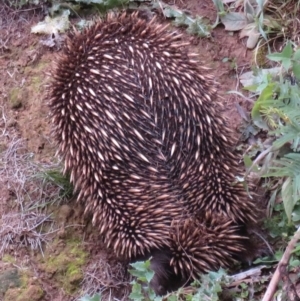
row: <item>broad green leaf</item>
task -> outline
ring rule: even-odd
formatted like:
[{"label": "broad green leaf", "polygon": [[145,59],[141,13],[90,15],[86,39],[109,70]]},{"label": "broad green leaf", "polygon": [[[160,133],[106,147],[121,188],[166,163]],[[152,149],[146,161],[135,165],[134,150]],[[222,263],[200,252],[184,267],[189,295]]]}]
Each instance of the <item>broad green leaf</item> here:
[{"label": "broad green leaf", "polygon": [[290,42],[287,42],[287,43],[282,52],[280,53],[278,53],[278,52],[267,55],[267,58],[273,61],[280,62],[282,63],[283,67],[287,70],[291,67],[292,63],[291,59],[292,57],[293,51],[292,46]]},{"label": "broad green leaf", "polygon": [[168,297],[167,301],[177,301],[178,300],[176,295],[172,295]]},{"label": "broad green leaf", "polygon": [[265,69],[259,69],[259,72],[249,71],[242,74],[239,78],[242,85],[248,90],[255,92],[259,92],[266,88],[269,83],[268,82],[268,76],[271,78],[279,74],[279,73],[281,69],[280,67],[273,67],[275,68]]},{"label": "broad green leaf", "polygon": [[[298,223],[300,220],[300,208],[299,206],[295,206],[297,207],[296,209],[294,208],[292,215],[292,219],[293,221]],[[300,245],[297,245],[296,250],[296,251],[300,251]]]},{"label": "broad green leaf", "polygon": [[130,269],[128,270],[130,274],[136,277],[140,280],[142,281],[146,281],[147,280],[145,276],[145,272],[143,271],[141,271]]},{"label": "broad green leaf", "polygon": [[290,41],[288,41],[282,52],[283,57],[288,58],[286,59],[290,59],[292,56],[293,52],[292,45]]},{"label": "broad green leaf", "polygon": [[261,93],[258,99],[255,103],[252,109],[251,114],[254,124],[260,128],[267,130],[269,129],[268,125],[266,123],[263,119],[260,111],[266,100],[272,100],[273,96],[273,92],[274,84],[269,84]]},{"label": "broad green leaf", "polygon": [[249,32],[248,37],[249,35],[246,45],[248,49],[253,49],[257,44],[260,37],[260,33],[258,32],[257,28],[253,28],[251,32]]},{"label": "broad green leaf", "polygon": [[137,270],[142,271],[146,271],[150,266],[150,260],[148,260],[144,262],[142,261],[138,261],[130,264],[131,266]]},{"label": "broad green leaf", "polygon": [[282,196],[285,212],[290,223],[291,219],[291,215],[294,207],[292,196],[293,191],[292,186],[292,180],[289,176],[284,182],[282,186]]},{"label": "broad green leaf", "polygon": [[217,9],[217,11],[223,13],[221,12],[225,12],[224,5],[222,0],[212,0]]},{"label": "broad green leaf", "polygon": [[264,15],[262,12],[259,17],[259,21],[257,25],[258,25],[258,30],[264,39],[267,41],[267,38],[266,33],[264,29]]},{"label": "broad green leaf", "polygon": [[91,297],[87,295],[81,298],[80,297],[80,301],[101,301],[101,296],[98,294],[96,294],[92,297]]},{"label": "broad green leaf", "polygon": [[292,68],[292,70],[295,76],[299,81],[300,79],[300,63],[298,62],[294,62]]},{"label": "broad green leaf", "polygon": [[245,6],[245,12],[250,15],[253,16],[255,15],[255,11],[253,6],[252,5],[249,1],[246,1]]},{"label": "broad green leaf", "polygon": [[189,34],[197,35],[201,37],[206,37],[210,36],[210,33],[211,27],[208,23],[203,17],[197,16],[194,18],[186,14],[181,11],[174,8],[170,6],[166,6],[163,11],[165,16],[168,18],[175,18],[174,22],[172,23],[176,26],[183,26],[187,27],[187,32],[191,33]]},{"label": "broad green leaf", "polygon": [[294,60],[300,60],[300,49],[297,49],[294,54],[293,57]]},{"label": "broad green leaf", "polygon": [[133,283],[132,284],[132,291],[130,295],[129,296],[130,299],[136,301],[143,301],[145,300],[144,296],[142,292],[142,289],[141,284],[140,284],[136,282]]},{"label": "broad green leaf", "polygon": [[264,258],[259,258],[254,261],[253,260],[253,264],[258,264],[262,263],[267,264],[273,264],[278,262],[278,260],[273,258],[267,257],[262,257]]},{"label": "broad green leaf", "polygon": [[250,168],[252,165],[252,161],[250,157],[246,155],[245,155],[243,159],[244,159],[244,163],[246,167],[246,168]]},{"label": "broad green leaf", "polygon": [[266,1],[267,0],[256,0],[257,4],[258,4],[257,9],[257,13],[261,12],[263,9],[264,5]]},{"label": "broad green leaf", "polygon": [[292,259],[291,261],[290,259],[289,266],[291,267],[295,267],[295,268],[300,266],[300,260],[296,259]]},{"label": "broad green leaf", "polygon": [[[274,148],[278,149],[279,148],[286,144],[287,143],[291,142],[294,138],[295,140],[295,133],[292,132],[292,131],[288,131],[290,132],[286,133],[282,136],[277,139],[273,144]],[[300,131],[298,134],[300,135]]]},{"label": "broad green leaf", "polygon": [[145,276],[146,278],[148,283],[150,283],[150,282],[152,279],[155,273],[153,272],[155,271],[147,271],[146,273],[145,271]]},{"label": "broad green leaf", "polygon": [[165,17],[170,18],[175,18],[180,17],[184,14],[178,10],[175,9],[170,6],[166,6],[168,7],[164,8],[163,12],[164,12]]},{"label": "broad green leaf", "polygon": [[223,16],[221,17],[221,21],[224,25],[225,26],[225,30],[230,31],[237,31],[243,29],[248,23],[247,17],[246,17],[244,13],[230,12]]}]

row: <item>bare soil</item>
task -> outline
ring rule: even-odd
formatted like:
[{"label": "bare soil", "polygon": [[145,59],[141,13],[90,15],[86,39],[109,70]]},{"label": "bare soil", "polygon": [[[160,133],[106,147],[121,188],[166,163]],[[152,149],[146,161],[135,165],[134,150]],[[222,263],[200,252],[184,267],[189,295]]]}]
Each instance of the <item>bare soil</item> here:
[{"label": "bare soil", "polygon": [[[82,219],[82,208],[71,199],[68,203],[61,202],[46,209],[49,220],[42,231],[53,232],[42,243],[44,249],[32,248],[30,241],[26,244],[23,237],[28,237],[25,232],[21,235],[16,235],[5,250],[0,249],[0,300],[11,301],[19,300],[28,301],[63,301],[75,300],[85,292],[91,292],[100,286],[113,290],[113,294],[121,299],[127,289],[124,266],[116,261],[111,253],[104,248],[100,237],[93,231],[88,219]],[[48,111],[46,93],[46,85],[49,80],[48,72],[58,51],[41,45],[41,37],[30,33],[31,27],[43,20],[45,16],[42,9],[32,9],[14,10],[1,3],[0,11],[0,118],[4,118],[0,124],[0,152],[6,153],[12,142],[19,140],[23,148],[15,152],[16,156],[29,153],[34,163],[46,166],[57,163],[54,158],[55,148],[50,136],[50,130],[47,117]],[[242,119],[236,108],[237,103],[247,110],[248,105],[243,99],[225,92],[238,89],[238,74],[248,68],[252,54],[246,50],[244,41],[239,39],[238,35],[225,32],[222,26],[213,30],[211,38],[197,38],[186,34],[184,39],[190,42],[192,48],[200,53],[202,61],[211,68],[219,85],[219,91],[232,127],[240,130]],[[0,215],[17,212],[20,208],[19,196],[7,177],[5,181],[0,179]],[[214,24],[216,12],[211,0],[168,1],[180,9],[189,11],[193,15],[205,16]],[[27,183],[27,190],[39,200],[40,196],[35,191],[35,185]],[[51,188],[55,192],[55,188],[48,187],[47,193],[51,196]],[[36,201],[31,197],[32,205]],[[21,156],[18,164],[22,164]],[[38,211],[41,216],[43,211]]]}]

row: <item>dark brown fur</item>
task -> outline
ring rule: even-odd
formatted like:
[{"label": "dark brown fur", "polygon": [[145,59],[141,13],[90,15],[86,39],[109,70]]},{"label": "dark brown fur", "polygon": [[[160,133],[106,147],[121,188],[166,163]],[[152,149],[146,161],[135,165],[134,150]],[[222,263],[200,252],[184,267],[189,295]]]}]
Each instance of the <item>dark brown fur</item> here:
[{"label": "dark brown fur", "polygon": [[[131,259],[161,251],[169,254],[152,261],[158,271],[169,268],[172,275],[180,274],[182,279],[197,277],[198,273],[230,264],[233,256],[243,250],[243,239],[235,231],[235,224],[242,224],[255,220],[255,207],[240,183],[235,183],[235,176],[240,173],[233,135],[221,113],[222,109],[212,78],[193,53],[183,50],[180,35],[167,31],[165,27],[154,20],[147,22],[136,14],[124,14],[118,16],[109,15],[105,21],[97,23],[83,33],[74,32],[69,38],[57,64],[50,87],[50,108],[54,134],[59,147],[58,153],[65,158],[65,171],[70,172],[72,182],[80,192],[79,196],[85,203],[86,211],[93,213],[93,221],[105,238],[107,245],[112,247],[118,256]],[[186,247],[181,252],[175,250],[179,243]],[[193,248],[187,243],[194,239]],[[184,257],[187,251],[190,262]],[[224,224],[218,224],[218,220],[224,220]]]}]

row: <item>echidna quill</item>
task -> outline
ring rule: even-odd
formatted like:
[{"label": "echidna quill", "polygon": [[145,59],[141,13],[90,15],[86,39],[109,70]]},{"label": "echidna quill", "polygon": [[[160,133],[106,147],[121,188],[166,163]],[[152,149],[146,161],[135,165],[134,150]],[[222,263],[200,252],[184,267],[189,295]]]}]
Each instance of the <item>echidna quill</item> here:
[{"label": "echidna quill", "polygon": [[[93,223],[105,237],[107,245],[113,247],[117,256],[132,259],[149,254],[153,256],[153,265],[157,271],[165,270],[166,275],[174,275],[182,281],[190,277],[196,277],[197,273],[228,265],[234,256],[243,250],[242,238],[236,232],[236,224],[243,224],[254,219],[255,206],[247,196],[241,184],[233,184],[236,175],[240,173],[233,135],[221,113],[222,106],[218,100],[217,91],[207,69],[197,60],[197,56],[185,49],[179,33],[170,32],[153,18],[150,22],[140,17],[138,13],[124,13],[119,15],[109,14],[104,21],[100,21],[82,33],[74,32],[68,37],[66,44],[57,62],[50,88],[50,109],[54,135],[58,145],[58,153],[65,158],[65,171],[70,173],[71,181],[80,193],[78,198],[84,200],[86,211],[93,214]],[[203,214],[211,218],[198,219]],[[164,280],[155,278],[158,284]]]}]

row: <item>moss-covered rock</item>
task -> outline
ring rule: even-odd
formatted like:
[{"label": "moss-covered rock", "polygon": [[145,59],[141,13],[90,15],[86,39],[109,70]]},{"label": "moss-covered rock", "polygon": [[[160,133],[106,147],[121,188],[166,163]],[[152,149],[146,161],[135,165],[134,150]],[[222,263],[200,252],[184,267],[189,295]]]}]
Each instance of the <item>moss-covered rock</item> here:
[{"label": "moss-covered rock", "polygon": [[10,289],[6,292],[4,299],[4,301],[40,301],[44,294],[44,292],[39,284],[31,284],[26,287]]},{"label": "moss-covered rock", "polygon": [[[62,287],[67,294],[72,295],[79,289],[79,284],[83,279],[83,275],[82,268],[86,262],[87,254],[83,248],[81,240],[70,239],[63,242],[59,240],[55,241],[52,246],[48,246],[49,253],[45,253],[44,261],[41,267],[46,273],[50,274],[49,276],[53,278],[59,287]],[[53,247],[57,251],[53,253]],[[52,248],[52,252],[50,251]]]},{"label": "moss-covered rock", "polygon": [[23,106],[24,102],[25,99],[26,101],[27,94],[25,89],[21,89],[16,87],[16,88],[11,89],[10,94],[9,92],[8,104],[11,109],[18,109]]},{"label": "moss-covered rock", "polygon": [[[5,278],[6,280],[10,280],[7,288],[5,292],[4,298],[0,300],[8,301],[38,301],[42,299],[44,292],[41,286],[38,282],[29,271],[25,270],[21,271],[15,269],[11,276]],[[1,279],[0,283],[5,283]]]},{"label": "moss-covered rock", "polygon": [[[3,297],[10,288],[20,287],[21,285],[21,281],[20,276],[17,269],[15,268],[11,268],[1,273],[0,274],[0,299],[1,301]],[[10,299],[13,300],[15,299]]]},{"label": "moss-covered rock", "polygon": [[12,263],[12,264],[16,263],[16,261],[14,257],[8,254],[4,254],[1,260],[3,261],[1,262],[8,263]]}]

